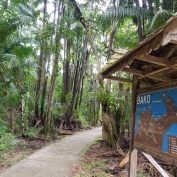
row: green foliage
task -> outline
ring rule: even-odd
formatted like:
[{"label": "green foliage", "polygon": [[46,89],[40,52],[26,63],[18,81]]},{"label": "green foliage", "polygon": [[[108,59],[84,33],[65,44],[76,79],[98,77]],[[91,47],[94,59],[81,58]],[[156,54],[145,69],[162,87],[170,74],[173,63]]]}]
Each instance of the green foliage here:
[{"label": "green foliage", "polygon": [[27,135],[28,137],[35,138],[41,131],[41,129],[33,128],[35,127],[31,127],[27,130],[26,130],[24,135]]},{"label": "green foliage", "polygon": [[110,92],[109,94],[105,89],[106,88],[100,88],[99,92],[94,94],[99,102],[101,102],[101,103],[103,107],[103,111],[106,111],[104,112],[108,111],[109,107],[115,106],[116,98],[114,94]]},{"label": "green foliage", "polygon": [[112,8],[106,10],[106,12],[102,12],[104,13],[99,17],[99,20],[103,26],[103,27],[105,30],[108,26],[112,26],[111,25],[114,20],[115,22],[119,21],[119,22],[128,17],[142,17],[146,19],[152,17],[152,12],[146,9],[134,6],[130,6],[126,5],[124,6],[119,6],[115,8],[112,9]]},{"label": "green foliage", "polygon": [[173,14],[168,11],[163,9],[161,9],[157,11],[154,16],[150,26],[150,30],[153,31],[157,29],[161,26],[164,25],[167,21],[172,15]]},{"label": "green foliage", "polygon": [[83,110],[78,108],[75,112],[75,115],[74,115],[76,119],[78,119],[81,123],[81,125],[86,126],[88,126],[88,122],[86,117],[83,115],[82,111]]},{"label": "green foliage", "polygon": [[0,139],[8,130],[7,126],[5,125],[5,121],[1,119],[0,120]]},{"label": "green foliage", "polygon": [[10,133],[4,133],[0,138],[0,151],[11,150],[17,145],[17,139],[16,141],[15,136]]},{"label": "green foliage", "polygon": [[134,24],[132,18],[126,18],[123,22],[119,24],[121,25],[119,25],[117,33],[115,39],[116,37],[116,45],[120,47],[121,48],[125,49],[126,48],[130,49],[134,47],[138,42],[137,26]]},{"label": "green foliage", "polygon": [[69,92],[66,96],[66,102],[69,103],[72,101],[72,96],[73,98],[72,93],[73,92]]},{"label": "green foliage", "polygon": [[[131,92],[120,92],[119,94],[121,98],[119,100],[118,98],[117,106],[112,109],[113,113],[115,117],[117,130],[119,135],[119,136],[123,136],[125,133],[129,132],[129,124],[131,116],[132,101],[131,98],[132,95]],[[125,100],[125,93],[127,98]]]}]

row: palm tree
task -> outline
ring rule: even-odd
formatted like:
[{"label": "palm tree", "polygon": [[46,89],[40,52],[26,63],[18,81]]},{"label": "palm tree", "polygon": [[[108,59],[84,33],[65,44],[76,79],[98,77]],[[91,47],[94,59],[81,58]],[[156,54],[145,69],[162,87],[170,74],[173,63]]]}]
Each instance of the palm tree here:
[{"label": "palm tree", "polygon": [[[27,36],[25,36],[25,31],[22,35],[23,28],[29,23],[29,18],[25,18],[21,16],[20,11],[16,3],[16,1],[8,3],[1,1],[3,7],[0,12],[3,17],[0,21],[0,34],[1,38],[0,45],[0,61],[2,65],[1,70],[2,75],[1,76],[2,84],[3,82],[6,86],[8,84],[10,89],[14,88],[18,92],[21,97],[21,118],[22,122],[21,124],[22,130],[22,134],[25,134],[25,119],[24,115],[25,111],[25,100],[26,100],[25,96],[28,91],[26,88],[27,88],[28,84],[25,78],[31,66],[32,57],[34,56],[33,53],[32,47],[30,46],[31,42],[31,38]],[[7,93],[8,95],[8,90]],[[13,111],[13,106],[12,109]]]}]

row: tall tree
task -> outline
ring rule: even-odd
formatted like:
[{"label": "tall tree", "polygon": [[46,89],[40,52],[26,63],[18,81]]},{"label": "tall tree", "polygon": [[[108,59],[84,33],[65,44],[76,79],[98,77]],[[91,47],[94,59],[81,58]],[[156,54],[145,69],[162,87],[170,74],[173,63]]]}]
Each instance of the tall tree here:
[{"label": "tall tree", "polygon": [[46,43],[46,39],[45,34],[47,19],[47,0],[43,0],[43,14],[42,27],[41,42],[40,40],[41,45],[40,50],[39,62],[38,75],[38,79],[36,87],[36,91],[35,108],[35,116],[38,118],[40,114],[39,113],[39,103],[41,91],[42,87],[44,83],[45,73],[46,57],[46,55],[45,48],[47,44]]},{"label": "tall tree", "polygon": [[49,134],[51,129],[52,123],[52,111],[54,100],[54,95],[56,86],[56,82],[58,74],[59,69],[58,68],[60,52],[60,48],[59,46],[61,38],[61,30],[62,20],[64,12],[65,7],[64,6],[61,0],[58,3],[58,10],[57,16],[58,14],[57,21],[57,27],[55,33],[55,56],[54,60],[52,73],[50,87],[48,95],[47,104],[46,116],[45,121],[45,136],[47,137]]}]

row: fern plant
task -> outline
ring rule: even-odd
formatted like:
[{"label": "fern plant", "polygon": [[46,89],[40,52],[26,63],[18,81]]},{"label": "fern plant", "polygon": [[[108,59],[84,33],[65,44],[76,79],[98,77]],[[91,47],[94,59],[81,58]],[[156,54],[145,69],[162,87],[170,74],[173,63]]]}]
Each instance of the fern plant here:
[{"label": "fern plant", "polygon": [[100,91],[96,93],[95,94],[95,95],[97,99],[102,105],[103,110],[104,112],[108,111],[108,110],[110,106],[114,106],[116,102],[116,98],[114,94],[110,93],[107,92],[106,89],[102,88],[100,88]]}]

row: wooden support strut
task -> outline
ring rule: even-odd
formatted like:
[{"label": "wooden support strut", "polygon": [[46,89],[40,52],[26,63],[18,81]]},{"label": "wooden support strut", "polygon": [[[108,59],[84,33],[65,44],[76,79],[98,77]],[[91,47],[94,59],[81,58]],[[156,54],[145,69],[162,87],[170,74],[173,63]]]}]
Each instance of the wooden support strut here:
[{"label": "wooden support strut", "polygon": [[170,64],[170,62],[166,61],[165,62],[162,58],[149,55],[144,55],[140,57],[135,58],[138,60],[144,61],[150,63],[162,66],[169,66]]},{"label": "wooden support strut", "polygon": [[168,77],[163,76],[153,75],[154,74],[160,72],[164,70],[168,70],[165,68],[166,69],[161,69],[157,71],[152,71],[155,72],[151,74],[151,73],[146,74],[139,70],[134,69],[130,68],[125,68],[121,71],[127,72],[138,76],[140,76],[136,78],[139,79],[146,77],[157,80],[162,81],[169,81],[173,79]]},{"label": "wooden support strut", "polygon": [[130,79],[124,78],[113,76],[109,76],[105,78],[109,79],[114,80],[122,82],[132,83],[134,82]]},{"label": "wooden support strut", "polygon": [[[136,105],[137,97],[136,99],[137,94],[137,90],[139,87],[139,80],[137,80],[136,76],[133,76],[133,80],[132,93],[132,110],[131,123],[131,127],[130,142],[129,157],[129,172],[128,177],[136,177],[136,168],[133,164],[132,160],[132,156],[133,154],[132,155],[133,150],[134,146],[133,148],[134,141],[135,127],[136,111]],[[132,170],[134,171],[132,175]],[[136,158],[135,161],[137,160]]]}]

